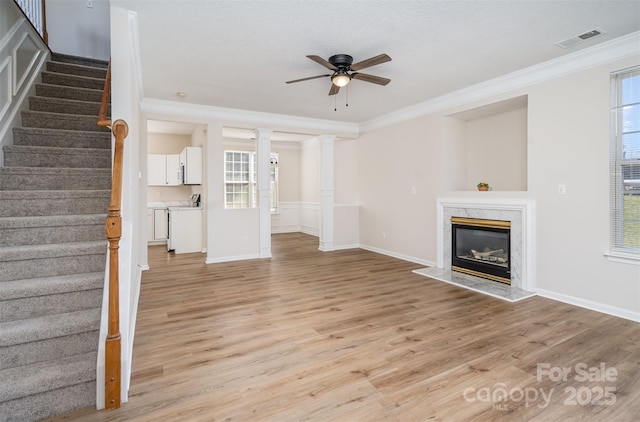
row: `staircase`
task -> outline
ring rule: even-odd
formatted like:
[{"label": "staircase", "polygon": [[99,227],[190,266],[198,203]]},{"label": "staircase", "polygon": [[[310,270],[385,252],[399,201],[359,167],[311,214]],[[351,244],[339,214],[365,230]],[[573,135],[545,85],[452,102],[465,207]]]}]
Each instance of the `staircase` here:
[{"label": "staircase", "polygon": [[5,166],[0,169],[0,421],[34,421],[94,405],[96,401],[96,364],[107,247],[105,236],[105,221],[111,186],[111,138],[109,129],[96,125],[106,73],[107,62],[54,54],[42,74],[42,83],[36,84],[36,95],[29,98],[29,110],[22,112],[22,127],[13,128],[14,144],[3,148]]}]

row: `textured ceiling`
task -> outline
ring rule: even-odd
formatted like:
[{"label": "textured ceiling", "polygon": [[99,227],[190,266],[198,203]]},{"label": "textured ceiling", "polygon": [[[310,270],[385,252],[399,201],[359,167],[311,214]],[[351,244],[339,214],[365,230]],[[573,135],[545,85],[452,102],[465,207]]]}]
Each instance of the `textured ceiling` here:
[{"label": "textured ceiling", "polygon": [[[168,1],[112,1],[112,5],[137,11],[143,71],[145,97],[150,98],[348,122],[360,123],[441,95],[640,30],[640,1],[512,1],[345,1],[202,1],[190,0]],[[326,78],[286,85],[284,81],[328,73],[326,69],[304,56],[314,54],[326,58],[337,53],[351,54],[355,62],[383,53],[390,55],[393,61],[366,69],[362,72],[390,78],[392,82],[385,87],[353,79],[348,88],[348,108],[345,88],[336,96],[329,97],[330,79]],[[565,49],[553,44],[599,27],[607,33]],[[177,98],[176,92],[186,92],[187,98]]]}]

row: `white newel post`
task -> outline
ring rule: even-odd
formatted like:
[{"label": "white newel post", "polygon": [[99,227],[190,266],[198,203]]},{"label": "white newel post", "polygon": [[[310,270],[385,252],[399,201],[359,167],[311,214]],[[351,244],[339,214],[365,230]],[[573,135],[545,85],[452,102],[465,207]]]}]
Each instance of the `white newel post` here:
[{"label": "white newel post", "polygon": [[334,244],[334,144],[335,136],[331,135],[323,135],[319,137],[320,153],[320,234],[319,249],[323,251],[332,251],[335,249]]},{"label": "white newel post", "polygon": [[272,130],[268,129],[259,128],[255,130],[256,139],[257,175],[257,182],[259,213],[259,258],[268,258],[272,256],[271,251],[271,218],[270,195],[270,155],[271,151],[270,144],[270,139]]}]

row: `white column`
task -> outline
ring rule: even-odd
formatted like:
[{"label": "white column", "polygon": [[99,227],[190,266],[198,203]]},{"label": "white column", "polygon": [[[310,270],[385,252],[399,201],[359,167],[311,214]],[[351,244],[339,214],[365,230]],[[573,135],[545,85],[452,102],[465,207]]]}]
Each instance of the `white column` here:
[{"label": "white column", "polygon": [[332,251],[335,249],[334,244],[334,144],[335,136],[331,135],[323,135],[318,138],[320,146],[320,234],[319,249],[323,251]]},{"label": "white column", "polygon": [[255,129],[256,141],[257,181],[258,200],[259,210],[259,258],[267,258],[271,257],[271,223],[270,190],[270,139],[272,130],[259,128]]}]

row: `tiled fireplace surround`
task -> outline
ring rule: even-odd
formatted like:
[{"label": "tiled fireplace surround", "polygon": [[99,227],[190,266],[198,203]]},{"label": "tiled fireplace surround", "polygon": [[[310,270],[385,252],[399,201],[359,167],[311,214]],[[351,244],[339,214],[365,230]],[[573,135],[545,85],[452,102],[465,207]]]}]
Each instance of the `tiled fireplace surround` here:
[{"label": "tiled fireplace surround", "polygon": [[[415,271],[418,273],[512,301],[519,300],[533,295],[535,291],[535,205],[534,201],[525,199],[512,199],[495,197],[479,198],[474,196],[459,198],[437,198],[437,205],[437,267]],[[465,275],[451,271],[451,260],[452,228],[450,220],[452,216],[482,219],[511,221],[510,241],[511,255],[511,285]]]}]

